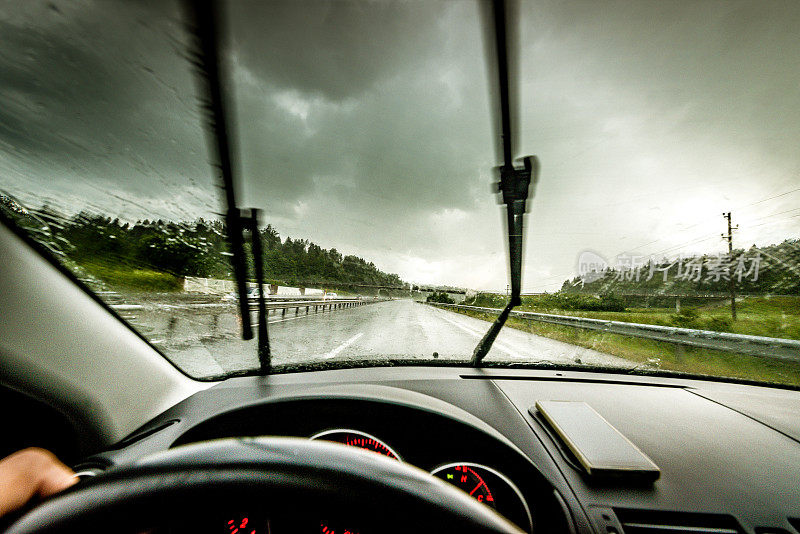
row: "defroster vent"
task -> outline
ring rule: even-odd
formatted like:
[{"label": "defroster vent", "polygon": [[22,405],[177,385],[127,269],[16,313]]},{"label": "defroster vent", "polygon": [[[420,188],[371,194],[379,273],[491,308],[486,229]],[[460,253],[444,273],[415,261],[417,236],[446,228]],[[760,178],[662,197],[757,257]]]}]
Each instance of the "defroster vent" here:
[{"label": "defroster vent", "polygon": [[614,509],[615,513],[625,534],[743,534],[743,531],[733,517],[725,515],[644,510],[624,509]]}]

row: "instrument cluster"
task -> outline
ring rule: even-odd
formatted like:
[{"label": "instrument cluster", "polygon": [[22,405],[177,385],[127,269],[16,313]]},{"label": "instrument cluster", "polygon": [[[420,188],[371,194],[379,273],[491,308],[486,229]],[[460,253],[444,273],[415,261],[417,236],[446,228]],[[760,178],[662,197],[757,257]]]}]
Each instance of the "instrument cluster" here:
[{"label": "instrument cluster", "polygon": [[[532,532],[532,518],[530,509],[522,493],[510,478],[492,467],[464,460],[453,461],[436,467],[429,473],[460,489],[475,499],[492,508],[527,532]],[[330,441],[360,448],[386,456],[397,461],[402,461],[401,457],[389,444],[374,436],[358,430],[350,429],[329,429],[313,435],[310,439],[316,439]],[[322,521],[320,527],[320,534],[332,534],[348,532],[352,534],[361,534],[356,530],[349,530],[338,525],[334,526]]]},{"label": "instrument cluster", "polygon": [[[173,442],[172,447],[227,437],[254,436],[288,436],[339,443],[379,454],[393,461],[410,464],[455,487],[500,514],[526,532],[562,525],[557,521],[564,506],[557,501],[550,485],[536,466],[499,433],[492,432],[477,421],[466,421],[461,415],[448,413],[446,407],[440,407],[442,413],[397,402],[392,403],[350,398],[325,399],[323,403],[315,398],[267,403],[231,410],[205,420],[184,432]],[[359,518],[349,513],[344,517],[323,517],[324,513],[309,513],[302,517],[282,518],[279,511],[244,506],[219,510],[231,516],[213,520],[217,532],[235,534],[300,532],[330,534],[373,534],[373,525],[358,524]]]}]

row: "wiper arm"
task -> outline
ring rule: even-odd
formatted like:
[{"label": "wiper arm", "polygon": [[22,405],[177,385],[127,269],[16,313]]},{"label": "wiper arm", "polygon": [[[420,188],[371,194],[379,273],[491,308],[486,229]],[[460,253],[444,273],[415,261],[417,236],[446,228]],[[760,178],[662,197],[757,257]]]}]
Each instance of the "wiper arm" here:
[{"label": "wiper arm", "polygon": [[521,304],[521,277],[522,255],[524,224],[524,215],[526,211],[526,202],[529,195],[531,180],[535,184],[538,179],[539,163],[537,156],[528,156],[523,159],[523,168],[505,167],[500,169],[501,178],[498,184],[507,212],[507,226],[509,245],[509,253],[511,284],[511,295],[510,306],[515,306]]},{"label": "wiper arm", "polygon": [[206,116],[208,139],[213,162],[218,169],[225,196],[227,209],[225,219],[230,249],[232,254],[232,264],[240,306],[243,339],[248,340],[253,338],[248,301],[246,297],[248,276],[244,250],[243,223],[240,210],[236,205],[230,134],[222,91],[219,51],[223,42],[220,25],[221,10],[216,2],[186,0],[184,4],[187,17],[188,28],[195,40],[191,47],[192,63],[196,67],[198,88],[202,99],[201,104]]},{"label": "wiper arm", "polygon": [[247,229],[251,231],[253,260],[258,292],[258,355],[261,374],[267,374],[270,369],[270,347],[267,328],[267,313],[264,292],[264,259],[258,220],[259,209],[251,209],[248,217],[244,217],[236,202],[232,156],[233,152],[230,133],[230,123],[227,119],[222,89],[219,51],[223,48],[222,27],[222,13],[217,1],[185,0],[190,30],[196,39],[193,50],[193,62],[198,71],[198,82],[200,93],[205,95],[204,107],[207,115],[209,139],[213,156],[219,169],[227,206],[225,218],[240,309],[243,339],[248,340],[253,338],[247,287],[248,271],[245,255],[243,231]]},{"label": "wiper arm", "polygon": [[493,81],[498,98],[500,152],[504,163],[499,169],[500,179],[497,185],[498,192],[502,194],[502,203],[506,204],[511,288],[510,300],[473,352],[471,363],[477,367],[488,353],[513,308],[521,303],[521,282],[524,217],[526,210],[526,202],[529,197],[531,181],[536,184],[539,172],[539,161],[534,155],[523,158],[523,168],[516,168],[513,161],[513,135],[512,110],[514,102],[512,95],[510,80],[509,37],[507,31],[508,7],[503,0],[494,0],[491,4],[491,24],[486,25],[487,33],[493,34],[494,39],[487,38],[487,49],[491,50],[493,45],[497,78]]},{"label": "wiper arm", "polygon": [[488,353],[494,341],[507,320],[509,315],[513,308],[521,303],[521,278],[524,230],[524,218],[531,180],[535,184],[538,178],[539,164],[538,159],[534,155],[523,158],[524,167],[520,169],[510,166],[504,166],[500,168],[500,181],[497,185],[500,190],[507,212],[507,224],[511,285],[511,293],[509,302],[476,347],[473,353],[471,362],[473,366],[479,366],[482,360]]},{"label": "wiper arm", "polygon": [[250,340],[253,336],[247,287],[248,272],[245,254],[243,230],[250,229],[252,241],[251,248],[258,291],[258,356],[261,374],[268,374],[271,365],[264,286],[264,258],[258,220],[259,210],[252,208],[248,217],[243,216],[236,203],[232,156],[233,152],[230,134],[230,123],[226,118],[222,88],[219,52],[222,48],[222,13],[217,1],[185,0],[190,28],[196,39],[193,62],[199,73],[198,79],[200,92],[206,96],[204,107],[207,113],[209,141],[219,169],[227,206],[226,223],[239,302],[243,339]]}]

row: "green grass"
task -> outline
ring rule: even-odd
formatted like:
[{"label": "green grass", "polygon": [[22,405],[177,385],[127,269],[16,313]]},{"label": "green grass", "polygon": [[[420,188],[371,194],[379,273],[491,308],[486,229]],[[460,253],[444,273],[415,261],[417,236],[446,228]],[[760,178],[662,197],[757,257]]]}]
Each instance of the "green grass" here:
[{"label": "green grass", "polygon": [[[631,368],[674,371],[692,374],[734,378],[789,385],[800,385],[800,362],[792,362],[684,346],[646,339],[550,324],[510,317],[507,322],[507,326],[582,347],[589,348],[631,361]],[[454,309],[450,310],[488,321],[494,321],[496,314]],[[638,321],[640,314],[630,313]],[[765,306],[758,309],[766,310],[770,306]]]},{"label": "green grass", "polygon": [[[732,321],[729,302],[717,302],[691,308],[683,308],[679,317],[673,308],[631,308],[624,312],[609,312],[569,311],[564,314],[593,318],[669,326],[680,326],[691,328],[722,331],[743,334],[791,339],[800,339],[800,297],[748,297],[737,302],[737,321]],[[686,317],[687,310],[695,310],[697,317]],[[682,315],[685,319],[679,320]]]},{"label": "green grass", "polygon": [[119,266],[111,266],[100,263],[81,263],[80,267],[88,274],[104,283],[109,289],[142,292],[164,292],[183,291],[183,280],[171,274],[154,270]]},{"label": "green grass", "polygon": [[[732,333],[792,339],[800,339],[800,296],[760,297],[744,297],[737,301],[737,321],[732,321],[729,301],[713,301],[699,306],[683,307],[681,315],[677,315],[674,308],[628,308],[624,311],[592,311],[557,308],[551,306],[552,299],[544,298],[540,296],[523,297],[523,303],[516,310],[568,315],[591,318],[667,326],[678,326],[697,329],[723,331]],[[500,308],[505,306],[505,298],[501,296],[481,294],[476,300],[476,306]],[[696,312],[696,316],[692,316],[690,309]]]}]

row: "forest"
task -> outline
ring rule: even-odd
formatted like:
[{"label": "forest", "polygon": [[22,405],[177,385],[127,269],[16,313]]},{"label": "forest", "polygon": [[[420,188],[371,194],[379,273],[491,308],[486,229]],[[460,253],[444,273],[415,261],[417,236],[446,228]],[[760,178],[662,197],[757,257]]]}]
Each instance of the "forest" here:
[{"label": "forest", "polygon": [[[225,225],[219,220],[198,219],[193,221],[142,220],[131,222],[87,212],[66,216],[47,206],[34,210],[26,209],[9,196],[0,195],[0,211],[61,260],[86,273],[112,285],[139,286],[143,289],[175,289],[184,276],[231,279],[232,272]],[[306,239],[282,238],[270,224],[259,230],[264,252],[265,277],[267,282],[296,287],[366,285],[397,287],[405,285],[398,275],[383,272],[371,262],[356,256],[343,254],[334,248],[326,249]],[[254,272],[251,258],[249,271],[252,278]]]}]

